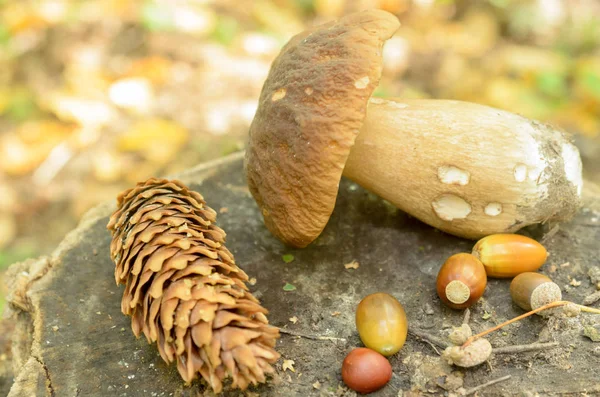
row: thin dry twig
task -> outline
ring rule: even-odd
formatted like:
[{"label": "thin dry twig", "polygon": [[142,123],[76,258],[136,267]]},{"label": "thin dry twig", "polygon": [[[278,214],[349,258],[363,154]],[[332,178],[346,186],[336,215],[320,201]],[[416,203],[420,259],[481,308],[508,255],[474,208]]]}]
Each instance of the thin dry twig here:
[{"label": "thin dry twig", "polygon": [[315,335],[306,334],[288,330],[280,328],[280,330],[279,328],[280,333],[298,337],[314,340],[323,340],[336,341],[347,342],[346,338],[341,338],[325,336]]},{"label": "thin dry twig", "polygon": [[488,387],[497,383],[507,380],[512,377],[510,376],[512,375],[506,375],[506,376],[499,378],[490,381],[472,388],[468,389],[464,392],[464,395],[468,395],[473,394],[480,390]]},{"label": "thin dry twig", "polygon": [[463,319],[462,324],[468,324],[470,319],[470,310],[471,309],[467,308],[465,310]]},{"label": "thin dry twig", "polygon": [[586,305],[590,305],[600,300],[600,291],[597,291],[589,295],[583,300],[583,304]]},{"label": "thin dry twig", "polygon": [[560,225],[559,224],[555,224],[549,231],[545,233],[541,240],[541,244],[544,245],[553,237],[555,236],[560,229]]},{"label": "thin dry twig", "polygon": [[429,341],[425,339],[422,340],[429,345],[438,355],[442,355],[441,354],[434,344]]},{"label": "thin dry twig", "polygon": [[579,305],[569,301],[556,301],[547,304],[504,322],[486,330],[478,334],[472,336],[461,346],[464,348],[474,341],[490,333],[500,329],[505,326],[537,313],[551,308],[564,306],[567,305],[574,305],[578,307],[582,312],[586,312],[591,313],[600,314],[600,309],[591,308],[586,306]]},{"label": "thin dry twig", "polygon": [[596,227],[600,227],[600,223],[592,222],[578,222],[573,224],[583,226]]},{"label": "thin dry twig", "polygon": [[73,157],[75,153],[69,145],[67,141],[65,140],[54,148],[42,163],[35,171],[32,178],[35,183],[41,186],[48,185]]},{"label": "thin dry twig", "polygon": [[430,343],[442,348],[447,348],[453,345],[441,338],[436,337],[421,330],[413,328],[409,328],[408,333]]},{"label": "thin dry twig", "polygon": [[534,343],[522,345],[505,346],[503,347],[493,348],[492,351],[495,354],[499,354],[518,353],[531,351],[538,350],[549,349],[557,346],[560,344],[557,342],[549,342],[545,343]]}]

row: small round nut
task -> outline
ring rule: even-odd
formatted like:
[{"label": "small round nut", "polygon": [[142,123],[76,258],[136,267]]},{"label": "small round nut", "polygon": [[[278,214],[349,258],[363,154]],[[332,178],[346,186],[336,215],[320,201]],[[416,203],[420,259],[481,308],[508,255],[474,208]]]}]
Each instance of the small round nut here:
[{"label": "small round nut", "polygon": [[485,270],[482,263],[471,254],[464,253],[460,253],[449,257],[440,269],[436,282],[437,291],[438,295],[444,304],[454,309],[461,309],[469,307],[479,300],[483,294],[487,283],[487,278]]},{"label": "small round nut", "polygon": [[516,234],[494,234],[480,239],[475,245],[472,252],[483,264],[487,273],[488,277],[501,278],[510,278],[524,272],[534,272],[542,266],[547,258],[547,250],[538,242],[525,236]]},{"label": "small round nut", "polygon": [[513,300],[518,306],[527,311],[534,310],[549,303],[562,300],[562,294],[559,286],[553,282],[550,278],[542,274],[533,272],[525,272],[516,276],[512,281],[510,287],[510,293]]}]

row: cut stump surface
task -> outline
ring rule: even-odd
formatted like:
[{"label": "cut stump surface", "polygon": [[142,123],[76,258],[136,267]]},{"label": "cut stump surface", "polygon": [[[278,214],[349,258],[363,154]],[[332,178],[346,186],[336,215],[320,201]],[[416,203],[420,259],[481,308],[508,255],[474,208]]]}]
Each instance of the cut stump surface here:
[{"label": "cut stump surface", "polygon": [[[458,252],[470,252],[474,242],[444,234],[406,215],[349,181],[342,180],[335,211],[323,234],[306,249],[289,249],[268,232],[246,185],[241,154],[191,170],[177,177],[202,194],[213,209],[226,208],[217,216],[217,224],[227,232],[227,245],[241,268],[258,281],[250,288],[270,312],[269,322],[298,334],[346,339],[303,338],[283,333],[276,347],[283,357],[276,365],[278,371],[268,384],[250,388],[249,392],[264,396],[342,395],[341,362],[352,348],[362,346],[354,325],[354,310],[359,301],[368,294],[380,291],[391,293],[404,305],[410,326],[441,337],[451,325],[460,325],[464,314],[443,307],[435,293],[436,272],[447,257]],[[123,286],[115,285],[109,250],[110,236],[105,226],[114,207],[110,203],[92,210],[51,256],[12,265],[8,275],[13,288],[9,297],[16,326],[13,347],[15,379],[9,396],[193,396],[210,392],[200,380],[185,387],[174,365],[168,366],[159,356],[155,346],[133,336],[129,319],[119,312]],[[445,365],[430,346],[410,336],[402,350],[390,359],[395,374],[389,385],[373,395],[396,396],[399,390],[418,390],[436,395],[463,384],[466,389],[509,374],[510,380],[487,387],[479,395],[508,395],[527,391],[543,394],[564,393],[576,395],[600,393],[600,348],[582,335],[582,327],[600,323],[600,319],[588,316],[556,322],[534,317],[489,337],[494,347],[552,340],[560,341],[560,347],[548,351],[495,355],[489,363],[466,371]],[[594,290],[586,275],[589,268],[600,265],[600,189],[590,183],[585,190],[584,207],[571,223],[563,225],[545,244],[551,256],[541,270],[562,287],[565,298],[579,303]],[[482,301],[471,309],[471,327],[477,332],[523,312],[509,301],[509,280],[490,280]],[[294,360],[294,371],[282,369],[283,360]],[[540,228],[528,231],[538,238],[543,237]],[[225,395],[240,396],[239,390],[226,390]],[[581,282],[576,288],[569,285],[573,278]],[[343,265],[357,261],[348,268]]]}]

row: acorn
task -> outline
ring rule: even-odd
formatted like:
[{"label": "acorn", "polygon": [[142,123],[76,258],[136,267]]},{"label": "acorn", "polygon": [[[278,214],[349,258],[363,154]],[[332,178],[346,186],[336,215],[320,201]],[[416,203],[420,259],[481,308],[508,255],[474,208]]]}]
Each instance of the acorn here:
[{"label": "acorn", "polygon": [[545,262],[548,255],[546,249],[538,242],[525,236],[514,234],[495,234],[484,237],[475,244],[472,254],[480,260],[483,264],[488,277],[501,278],[510,278],[525,272],[532,272],[538,270]]},{"label": "acorn", "polygon": [[392,296],[386,293],[375,293],[367,296],[360,302],[356,310],[355,320],[357,329],[360,337],[365,346],[385,356],[391,356],[400,350],[404,344],[406,340],[408,329],[406,314],[404,309],[400,302]]},{"label": "acorn", "polygon": [[454,255],[447,259],[440,269],[436,282],[437,292],[443,303],[454,309],[463,309],[469,307],[479,300],[483,294],[487,283],[486,271],[482,262],[472,255],[467,253],[460,253]]},{"label": "acorn", "polygon": [[384,356],[373,350],[366,348],[355,348],[345,358],[342,365],[342,378],[345,384],[350,388],[362,394],[370,393],[379,389],[386,385],[392,377],[392,368],[390,363]]},{"label": "acorn", "polygon": [[542,274],[533,272],[526,272],[518,275],[513,279],[510,285],[510,293],[513,300],[518,306],[527,311],[534,310],[546,304],[556,301],[562,300],[562,294],[559,286],[548,277]]}]

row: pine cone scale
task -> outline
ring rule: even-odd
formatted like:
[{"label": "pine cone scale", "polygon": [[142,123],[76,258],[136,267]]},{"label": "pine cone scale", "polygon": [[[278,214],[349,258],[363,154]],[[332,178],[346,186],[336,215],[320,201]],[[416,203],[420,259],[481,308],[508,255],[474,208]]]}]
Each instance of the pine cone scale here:
[{"label": "pine cone scale", "polygon": [[212,328],[210,322],[202,320],[192,326],[191,331],[191,336],[196,346],[203,346],[209,343],[213,336]]}]

